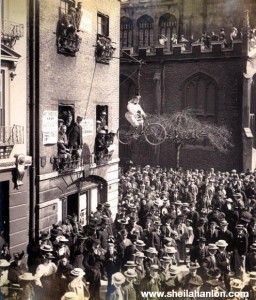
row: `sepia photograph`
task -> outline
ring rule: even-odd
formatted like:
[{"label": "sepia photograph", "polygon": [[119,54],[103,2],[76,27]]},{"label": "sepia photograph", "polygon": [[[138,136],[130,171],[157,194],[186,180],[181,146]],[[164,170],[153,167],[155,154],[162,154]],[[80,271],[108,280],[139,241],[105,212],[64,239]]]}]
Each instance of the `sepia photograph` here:
[{"label": "sepia photograph", "polygon": [[203,300],[256,300],[256,137],[256,53],[256,0],[0,0],[1,32],[0,123],[0,300],[156,300],[160,299]]}]

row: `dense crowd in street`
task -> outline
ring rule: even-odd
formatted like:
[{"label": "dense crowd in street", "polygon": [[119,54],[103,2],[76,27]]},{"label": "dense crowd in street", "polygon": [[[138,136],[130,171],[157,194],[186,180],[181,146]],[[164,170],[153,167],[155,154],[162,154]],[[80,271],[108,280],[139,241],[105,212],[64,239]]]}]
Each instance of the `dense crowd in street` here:
[{"label": "dense crowd in street", "polygon": [[92,212],[86,226],[81,226],[76,215],[70,216],[61,224],[55,224],[50,231],[41,232],[40,239],[23,252],[15,253],[11,256],[3,237],[0,238],[1,255],[0,264],[0,299],[44,300],[53,299],[69,300],[74,299],[100,299],[101,284],[105,282],[107,286],[106,299],[116,300],[143,299],[140,291],[160,291],[167,292],[171,290],[208,291],[249,291],[249,299],[256,299],[256,210],[255,187],[256,172],[248,170],[244,173],[239,173],[235,170],[228,172],[221,172],[211,169],[206,171],[202,170],[175,171],[174,169],[147,166],[143,167],[135,166],[130,161],[120,173],[118,210],[114,220],[109,203],[99,203],[96,211]]}]

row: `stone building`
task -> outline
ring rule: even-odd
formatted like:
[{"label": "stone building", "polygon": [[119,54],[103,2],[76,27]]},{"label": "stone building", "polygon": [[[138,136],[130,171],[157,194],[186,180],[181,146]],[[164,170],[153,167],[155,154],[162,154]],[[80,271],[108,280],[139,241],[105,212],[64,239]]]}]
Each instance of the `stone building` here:
[{"label": "stone building", "polygon": [[[197,116],[200,120],[226,126],[232,133],[232,141],[234,145],[227,155],[220,154],[207,142],[199,144],[189,144],[183,148],[180,160],[182,168],[205,168],[214,167],[219,170],[229,170],[233,168],[240,170],[255,167],[253,142],[254,128],[254,112],[255,92],[251,93],[251,89],[255,88],[253,77],[255,73],[254,62],[254,38],[252,34],[254,27],[256,4],[252,1],[184,1],[180,0],[152,1],[148,0],[134,1],[130,0],[122,2],[121,13],[121,45],[122,53],[120,79],[120,118],[124,117],[128,101],[138,88],[138,74],[139,65],[138,61],[142,61],[140,83],[141,103],[145,112],[152,114],[172,113],[183,109],[190,108],[197,111]],[[121,162],[131,158],[136,163],[175,167],[175,153],[174,145],[168,140],[159,146],[152,146],[147,143],[135,141],[130,145],[120,145],[120,156]],[[233,26],[238,34],[235,39],[229,37]],[[221,38],[223,33],[222,27],[226,36],[225,41]]]},{"label": "stone building", "polygon": [[27,0],[17,1],[11,0],[1,2],[1,77],[0,100],[0,228],[1,234],[10,246],[11,251],[15,251],[22,248],[25,249],[29,239],[28,229],[29,227],[29,166],[31,166],[31,156],[29,155],[28,136],[27,131],[29,119],[27,112],[28,103],[27,96],[28,92],[27,85],[27,79],[28,73],[27,66],[28,62],[27,55],[27,33],[26,29],[27,19]]},{"label": "stone building", "polygon": [[11,251],[26,250],[27,243],[40,235],[40,231],[50,229],[53,224],[61,223],[68,216],[77,215],[81,223],[85,225],[91,212],[96,210],[97,204],[109,202],[114,216],[117,208],[118,188],[118,168],[119,158],[117,141],[111,131],[116,132],[118,127],[119,97],[119,72],[120,2],[116,0],[93,0],[81,1],[67,0],[23,1],[7,0],[2,3],[1,69],[0,136],[0,230],[4,232],[6,240],[10,243]]}]

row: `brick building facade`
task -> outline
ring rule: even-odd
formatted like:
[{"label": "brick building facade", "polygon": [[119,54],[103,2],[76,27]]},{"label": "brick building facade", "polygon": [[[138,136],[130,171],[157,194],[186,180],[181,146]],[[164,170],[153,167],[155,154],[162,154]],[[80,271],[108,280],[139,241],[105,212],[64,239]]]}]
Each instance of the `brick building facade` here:
[{"label": "brick building facade", "polygon": [[[63,0],[47,0],[42,2],[37,1],[32,8],[35,25],[33,32],[35,44],[30,46],[35,48],[34,59],[31,63],[34,74],[34,98],[36,109],[33,113],[35,125],[33,148],[35,165],[36,166],[34,210],[36,213],[34,223],[36,233],[64,220],[69,215],[77,215],[82,224],[86,224],[90,212],[96,209],[98,203],[109,202],[115,215],[117,205],[118,187],[118,147],[113,154],[96,165],[94,157],[95,153],[96,121],[99,117],[100,111],[106,112],[108,129],[116,131],[119,121],[115,118],[119,110],[119,60],[106,58],[103,63],[96,61],[95,55],[100,36],[104,38],[109,35],[117,58],[119,51],[118,47],[119,35],[120,3],[116,0],[95,0],[78,2]],[[53,114],[58,119],[62,119],[68,114],[72,115],[72,125],[79,115],[87,123],[83,125],[83,141],[82,160],[74,161],[65,162],[62,154],[58,150],[58,141],[47,142],[47,118]],[[71,38],[67,35],[70,27],[66,27],[63,18],[70,19],[74,10],[75,16],[80,4],[81,9],[79,25],[76,24],[76,34],[71,31]],[[56,121],[53,133],[55,137],[58,129],[58,120]]]},{"label": "brick building facade", "polygon": [[[192,1],[162,1],[157,5],[151,1],[127,1],[121,7],[121,41],[123,60],[121,61],[120,90],[120,116],[124,117],[128,100],[135,92],[138,86],[137,75],[138,64],[131,59],[129,55],[144,62],[141,69],[140,85],[142,98],[141,102],[145,112],[152,114],[172,113],[187,108],[199,110],[198,118],[202,120],[225,126],[232,132],[232,141],[234,145],[227,155],[220,154],[207,143],[198,145],[186,145],[182,151],[180,160],[182,168],[205,168],[214,167],[219,170],[228,170],[235,168],[240,170],[255,167],[250,137],[244,134],[244,127],[253,127],[249,124],[243,126],[245,115],[249,116],[249,111],[242,113],[250,95],[245,100],[244,93],[244,75],[247,71],[247,57],[251,51],[247,35],[249,31],[249,23],[245,20],[250,18],[244,11],[249,8],[252,21],[255,10],[255,4],[251,1]],[[121,161],[131,158],[135,163],[167,166],[175,167],[175,151],[174,146],[169,140],[158,146],[152,146],[146,143],[135,141],[130,145],[120,145],[120,157]],[[214,41],[208,49],[198,40],[205,29],[209,35],[213,31],[218,34],[221,27],[225,27],[228,44],[225,48],[222,41]],[[231,42],[228,35],[235,23],[238,29],[243,27],[244,37]],[[162,34],[168,38],[164,46],[160,45],[160,38]],[[175,33],[179,43],[175,44],[170,41]],[[182,42],[182,38],[187,38],[188,42]],[[248,77],[253,78],[253,70]],[[251,63],[255,57],[251,54]],[[189,39],[193,34],[193,41]]]},{"label": "brick building facade", "polygon": [[[81,223],[85,225],[91,212],[96,210],[97,204],[108,202],[114,215],[117,209],[118,187],[118,165],[119,161],[118,144],[114,137],[114,145],[108,134],[108,144],[104,143],[102,151],[96,144],[100,130],[116,132],[118,127],[119,97],[119,71],[120,3],[116,0],[101,0],[79,1],[69,0],[23,1],[8,0],[2,1],[1,72],[0,129],[0,230],[6,240],[10,245],[11,252],[26,249],[28,243],[40,235],[40,231],[50,229],[53,224],[61,223],[68,216],[77,215]],[[105,119],[98,123],[102,114],[105,114]],[[70,131],[63,134],[65,128]]]}]

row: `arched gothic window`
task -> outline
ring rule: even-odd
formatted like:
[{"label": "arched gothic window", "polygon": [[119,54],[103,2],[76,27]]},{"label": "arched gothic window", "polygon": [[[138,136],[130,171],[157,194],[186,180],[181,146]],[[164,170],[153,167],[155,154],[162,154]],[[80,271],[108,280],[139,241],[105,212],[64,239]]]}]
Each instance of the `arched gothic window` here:
[{"label": "arched gothic window", "polygon": [[202,121],[206,121],[209,123],[216,123],[217,121],[216,107],[217,103],[217,96],[218,92],[217,89],[217,85],[213,79],[207,75],[202,73],[198,73],[187,79],[183,87],[183,96],[184,94],[183,108],[189,108],[195,110],[198,119]]},{"label": "arched gothic window", "polygon": [[137,20],[137,24],[139,33],[139,47],[144,47],[153,46],[154,42],[153,41],[153,33],[154,23],[153,18],[147,15],[143,15]]},{"label": "arched gothic window", "polygon": [[124,47],[132,47],[133,45],[133,26],[132,21],[130,18],[123,16],[121,19],[121,25],[120,23],[121,33],[121,46]]},{"label": "arched gothic window", "polygon": [[162,34],[163,35],[167,38],[166,48],[170,49],[170,44],[172,36],[172,34],[176,34],[177,32],[177,20],[175,16],[168,13],[166,13],[159,18],[159,38]]}]

